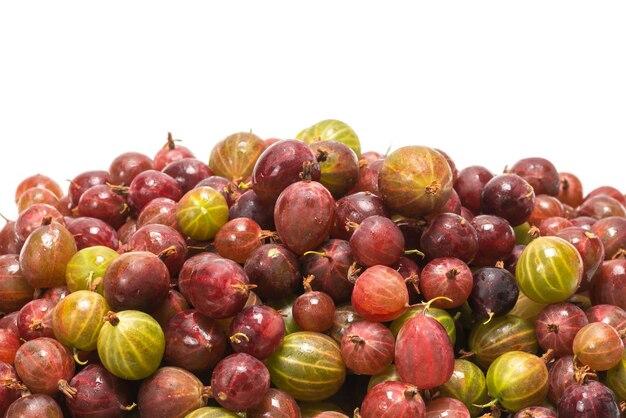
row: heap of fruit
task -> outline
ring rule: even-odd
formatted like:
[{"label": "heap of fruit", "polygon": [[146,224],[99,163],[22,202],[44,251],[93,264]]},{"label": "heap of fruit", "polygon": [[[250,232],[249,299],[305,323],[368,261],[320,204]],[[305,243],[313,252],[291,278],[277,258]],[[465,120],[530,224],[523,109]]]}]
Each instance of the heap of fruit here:
[{"label": "heap of fruit", "polygon": [[66,194],[52,178],[37,174],[20,182],[15,195],[19,216],[0,230],[0,414],[6,418],[53,417],[251,417],[477,417],[482,416],[619,418],[626,399],[626,197],[614,187],[600,187],[583,197],[581,182],[574,174],[559,173],[549,161],[539,158],[522,159],[498,175],[479,165],[457,170],[447,153],[423,146],[406,146],[385,155],[362,151],[355,131],[340,121],[326,120],[305,129],[292,140],[262,139],[252,133],[236,133],[215,144],[207,165],[171,137],[153,158],[134,152],[120,154],[107,171],[83,172],[72,179]]}]

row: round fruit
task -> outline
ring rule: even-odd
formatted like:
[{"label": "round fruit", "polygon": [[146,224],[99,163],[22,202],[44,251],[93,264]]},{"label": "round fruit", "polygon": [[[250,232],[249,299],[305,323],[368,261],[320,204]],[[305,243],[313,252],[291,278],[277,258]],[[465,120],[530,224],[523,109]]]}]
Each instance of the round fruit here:
[{"label": "round fruit", "polygon": [[559,416],[577,418],[618,418],[621,416],[620,409],[614,394],[610,389],[600,382],[594,381],[584,384],[575,384],[566,389],[558,403]]},{"label": "round fruit", "polygon": [[215,174],[236,182],[239,182],[251,176],[257,160],[266,148],[266,146],[261,138],[251,132],[241,132],[230,135],[214,145],[209,162],[209,167]]},{"label": "round fruit", "polygon": [[331,119],[327,119],[316,123],[300,132],[296,137],[308,144],[309,144],[315,141],[326,141],[330,140],[339,142],[344,144],[351,148],[359,159],[361,152],[361,147],[358,137],[352,128],[342,121]]},{"label": "round fruit", "polygon": [[535,323],[535,329],[538,343],[543,350],[553,350],[556,357],[560,357],[573,354],[572,347],[574,339],[579,330],[589,323],[584,311],[575,305],[570,303],[559,303],[546,306],[540,313]]},{"label": "round fruit", "polygon": [[409,217],[419,217],[436,212],[445,204],[451,194],[452,186],[452,171],[444,156],[434,149],[422,146],[407,146],[394,151],[385,158],[380,173],[378,183],[383,199],[390,209],[402,215]]},{"label": "round fruit", "polygon": [[293,333],[286,336],[280,348],[267,359],[266,364],[270,372],[272,383],[277,387],[300,401],[317,401],[327,399],[338,391],[344,383],[346,368],[342,359],[339,345],[331,338],[323,334],[312,332],[303,331]]},{"label": "round fruit", "polygon": [[554,303],[564,301],[575,293],[582,280],[583,264],[580,255],[574,246],[561,238],[553,237],[539,237],[528,244],[522,253],[516,267],[516,276],[520,289],[528,298],[541,303]]},{"label": "round fruit", "polygon": [[228,220],[228,207],[225,199],[221,193],[214,189],[209,187],[200,187],[189,191],[182,197],[178,203],[176,211],[176,218],[178,226],[184,234],[193,239],[203,241],[211,239],[215,236],[218,231]]},{"label": "round fruit", "polygon": [[213,371],[211,379],[211,391],[213,396],[221,406],[234,411],[244,411],[257,405],[261,402],[268,392],[270,385],[270,376],[267,368],[261,361],[245,353],[237,353],[229,356],[220,361]]},{"label": "round fruit", "polygon": [[107,370],[117,377],[128,380],[140,380],[150,375],[156,371],[162,359],[165,347],[164,333],[156,320],[147,314],[139,311],[128,310],[115,313],[109,313],[98,337],[97,348],[100,359]]},{"label": "round fruit", "polygon": [[16,353],[15,362],[15,370],[20,378],[32,393],[52,395],[60,391],[70,397],[77,393],[75,389],[70,387],[68,383],[75,374],[75,363],[68,349],[59,342],[51,338],[42,337],[24,343]]},{"label": "round fruit", "polygon": [[425,418],[425,404],[419,393],[418,388],[412,385],[401,382],[384,382],[372,388],[366,395],[361,405],[359,412],[362,418],[385,418],[402,417]]},{"label": "round fruit", "polygon": [[48,395],[40,394],[32,394],[20,398],[11,404],[3,418],[63,418],[63,413],[60,407],[56,401]]},{"label": "round fruit", "polygon": [[525,407],[542,404],[548,394],[548,370],[544,361],[535,355],[519,351],[510,351],[497,358],[488,369],[486,377],[487,388],[490,395],[501,405],[509,411],[516,412]]},{"label": "round fruit", "polygon": [[27,303],[33,299],[34,289],[27,281],[22,274],[20,270],[19,259],[18,255],[12,254],[0,255],[0,312],[7,313],[16,311],[20,309]]},{"label": "round fruit", "polygon": [[395,341],[393,336],[387,327],[379,323],[367,321],[360,321],[353,324],[348,328],[344,332],[341,343],[341,347],[342,357],[347,367],[352,371],[357,374],[373,375],[381,372],[390,365],[393,360],[394,356]]},{"label": "round fruit", "polygon": [[601,371],[610,369],[620,362],[624,349],[624,344],[620,336],[614,328],[607,324],[602,322],[593,322],[581,328],[576,335],[573,342],[573,351],[575,356],[579,361],[595,370]]},{"label": "round fruit", "polygon": [[479,415],[483,408],[476,406],[487,403],[488,398],[487,393],[485,376],[481,369],[473,363],[467,360],[457,359],[454,362],[454,370],[452,375],[449,380],[437,388],[441,396],[450,397],[457,399],[464,403],[474,418]]},{"label": "round fruit", "polygon": [[110,310],[110,307],[104,297],[95,292],[84,290],[80,290],[69,295],[59,302],[55,307],[52,316],[52,326],[54,334],[57,340],[67,346],[78,350],[91,351],[96,349],[98,336],[103,324],[103,319]]},{"label": "round fruit", "polygon": [[95,291],[101,294],[103,293],[103,280],[106,270],[111,262],[120,255],[119,253],[110,248],[103,246],[94,246],[80,250],[68,261],[65,274],[66,278],[66,283],[70,291],[86,290]]},{"label": "round fruit", "polygon": [[507,220],[511,226],[515,227],[523,223],[529,219],[535,205],[535,193],[531,185],[521,177],[515,174],[502,174],[494,177],[486,183],[481,194],[481,209],[483,213],[495,215]]},{"label": "round fruit", "polygon": [[366,269],[356,280],[351,299],[353,306],[358,313],[365,319],[376,322],[386,322],[396,319],[406,311],[408,307],[408,292],[403,277],[396,271],[387,266],[377,265]]},{"label": "round fruit", "polygon": [[270,388],[260,404],[246,411],[246,418],[301,418],[300,408],[294,399],[285,392],[274,388]]}]

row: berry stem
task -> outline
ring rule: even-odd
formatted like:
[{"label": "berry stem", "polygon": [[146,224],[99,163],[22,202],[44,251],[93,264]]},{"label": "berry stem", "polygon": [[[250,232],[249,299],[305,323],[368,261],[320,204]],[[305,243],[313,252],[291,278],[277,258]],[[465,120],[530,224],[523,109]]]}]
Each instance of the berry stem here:
[{"label": "berry stem", "polygon": [[78,355],[78,351],[76,347],[73,347],[73,355],[74,361],[78,364],[82,366],[86,365],[89,362],[87,361],[81,361]]},{"label": "berry stem", "polygon": [[103,321],[105,322],[109,322],[112,326],[116,326],[118,325],[120,321],[115,312],[111,311],[110,311],[104,316]]},{"label": "berry stem", "polygon": [[66,380],[62,379],[58,381],[58,387],[59,391],[63,393],[66,396],[72,400],[77,393],[78,392],[76,388],[70,386],[68,382]]},{"label": "berry stem", "polygon": [[310,255],[308,254],[313,254],[322,257],[329,258],[329,256],[324,252],[312,251],[308,251],[304,253],[303,252],[303,256]]}]

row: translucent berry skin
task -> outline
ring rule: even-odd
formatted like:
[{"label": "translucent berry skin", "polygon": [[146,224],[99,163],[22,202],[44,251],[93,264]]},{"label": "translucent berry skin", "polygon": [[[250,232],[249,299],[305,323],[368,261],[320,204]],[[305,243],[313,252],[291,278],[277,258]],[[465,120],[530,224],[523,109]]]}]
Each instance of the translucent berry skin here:
[{"label": "translucent berry skin", "polygon": [[573,354],[572,348],[574,339],[578,331],[583,327],[589,323],[584,311],[575,305],[568,303],[558,303],[546,306],[540,313],[535,322],[535,330],[538,342],[541,348],[545,350],[552,349],[556,357],[560,357]]},{"label": "translucent berry skin", "polygon": [[426,409],[425,404],[419,393],[418,388],[412,385],[400,382],[385,382],[373,387],[368,391],[360,407],[360,413],[362,418],[383,418],[402,417],[425,418],[425,413]]},{"label": "translucent berry skin", "polygon": [[436,150],[421,146],[407,146],[394,151],[385,158],[378,179],[378,184],[382,198],[391,210],[407,217],[421,217],[438,211],[447,201],[451,193],[453,182],[453,176],[449,165],[444,156]]},{"label": "translucent berry skin", "polygon": [[301,416],[300,408],[294,398],[282,390],[270,388],[260,404],[246,411],[246,418],[300,418]]},{"label": "translucent berry skin", "polygon": [[59,342],[51,338],[43,337],[24,343],[20,348],[16,354],[15,361],[15,368],[18,375],[31,392],[52,395],[57,393],[60,389],[60,381],[69,382],[74,375],[75,371],[75,363],[69,350]]},{"label": "translucent berry skin", "polygon": [[308,291],[297,297],[293,305],[292,311],[293,317],[296,323],[302,330],[306,331],[323,332],[329,329],[333,326],[335,309],[335,305],[331,297],[320,291]]},{"label": "translucent berry skin", "polygon": [[365,319],[376,322],[386,322],[395,319],[407,310],[408,306],[408,292],[403,277],[396,271],[389,267],[377,265],[369,268],[362,273],[358,278],[355,283],[351,298],[352,304],[356,311]]},{"label": "translucent berry skin", "polygon": [[263,360],[270,356],[280,345],[285,335],[285,323],[281,315],[274,309],[266,305],[256,305],[245,308],[235,316],[230,326],[231,346],[234,351],[246,353],[251,355],[258,359]]},{"label": "translucent berry skin", "polygon": [[248,177],[252,174],[256,162],[266,148],[266,145],[262,139],[251,132],[240,132],[230,135],[221,141],[215,144],[210,156],[209,167],[214,171],[216,175],[239,182]]},{"label": "translucent berry skin", "polygon": [[181,198],[182,194],[180,187],[174,178],[168,175],[159,171],[153,170],[147,170],[137,175],[130,184],[128,194],[128,203],[133,213],[139,214],[144,207],[153,199],[161,197],[165,197],[177,201]]},{"label": "translucent berry skin", "polygon": [[213,173],[206,164],[199,160],[194,158],[184,158],[170,163],[161,171],[164,173],[172,177],[178,184],[183,194],[194,188],[200,181],[211,176]]},{"label": "translucent berry skin", "polygon": [[108,185],[98,185],[86,190],[82,195],[77,205],[78,215],[83,216],[97,218],[109,224],[114,228],[119,228],[126,220],[128,216],[129,210],[126,200],[122,195],[116,193]]},{"label": "translucent berry skin", "polygon": [[179,201],[176,211],[176,218],[179,229],[187,236],[196,240],[205,241],[214,238],[218,231],[228,220],[228,207],[225,199],[221,193],[210,187],[200,187],[202,188],[193,189],[186,193]]},{"label": "translucent berry skin", "polygon": [[350,246],[347,241],[336,239],[330,239],[320,247],[316,249],[316,253],[312,253],[302,256],[300,260],[301,266],[301,271],[303,276],[313,275],[316,279],[311,283],[313,290],[320,290],[331,296],[336,304],[349,301],[354,284],[349,280],[349,270],[353,260]]},{"label": "translucent berry skin", "polygon": [[482,166],[470,166],[461,170],[454,185],[456,191],[463,206],[470,210],[471,212],[476,214],[480,213],[481,193],[484,187],[491,178],[493,178],[493,174],[486,168]]},{"label": "translucent berry skin", "polygon": [[211,380],[211,387],[213,396],[219,404],[228,409],[235,411],[244,411],[255,406],[261,402],[269,390],[270,384],[270,375],[265,365],[259,360],[245,353],[237,353],[229,356],[220,361],[213,372]]},{"label": "translucent berry skin", "polygon": [[111,184],[123,186],[127,186],[131,184],[132,180],[140,173],[144,171],[153,169],[154,164],[151,158],[143,154],[136,152],[128,152],[119,155],[112,161],[109,170]]},{"label": "translucent berry skin", "polygon": [[515,244],[515,234],[512,227],[505,219],[491,215],[479,215],[472,219],[471,223],[477,233],[478,243],[478,251],[473,261],[474,264],[480,266],[494,266],[499,261],[505,260],[511,253]]},{"label": "translucent berry skin", "polygon": [[276,202],[274,213],[274,220],[276,227],[276,231],[284,245],[296,254],[301,255],[307,251],[313,250],[319,246],[328,238],[334,217],[335,202],[329,191],[319,183],[312,181],[302,181],[290,185],[283,190]]},{"label": "translucent berry skin", "polygon": [[558,403],[559,416],[575,418],[619,418],[621,415],[619,406],[614,394],[610,389],[600,382],[592,381],[586,384],[575,384],[567,388],[561,397]]},{"label": "translucent berry skin", "polygon": [[345,330],[341,342],[342,357],[347,367],[355,373],[360,374],[372,375],[383,372],[392,362],[394,358],[395,340],[390,330],[382,324],[368,321],[357,321]]},{"label": "translucent berry skin", "polygon": [[412,384],[421,389],[431,389],[441,385],[448,381],[454,371],[454,352],[452,344],[446,331],[438,321],[422,313],[408,320],[401,328],[396,340],[395,355],[395,363],[397,371],[403,381]]},{"label": "translucent berry skin", "polygon": [[581,328],[576,335],[573,342],[573,353],[580,362],[595,370],[602,371],[610,369],[620,362],[624,348],[624,344],[620,336],[613,327],[603,322],[593,322]]},{"label": "translucent berry skin", "polygon": [[391,265],[397,262],[404,254],[405,239],[401,231],[394,222],[383,216],[375,215],[367,218],[361,222],[350,238],[350,245],[354,259],[359,264],[368,267],[376,265]]},{"label": "translucent berry skin", "polygon": [[369,192],[360,192],[351,194],[337,200],[334,220],[331,232],[331,237],[345,240],[349,240],[355,230],[345,224],[349,221],[359,225],[366,217],[377,215],[386,216],[387,212],[382,199],[374,194]]}]

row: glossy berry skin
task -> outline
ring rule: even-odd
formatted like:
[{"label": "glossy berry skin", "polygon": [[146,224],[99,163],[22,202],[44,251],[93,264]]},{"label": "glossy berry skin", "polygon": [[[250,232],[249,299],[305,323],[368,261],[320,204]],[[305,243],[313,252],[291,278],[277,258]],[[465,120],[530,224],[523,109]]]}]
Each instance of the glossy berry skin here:
[{"label": "glossy berry skin", "polygon": [[387,327],[379,323],[367,321],[359,321],[354,323],[344,331],[341,341],[341,347],[342,357],[348,369],[357,374],[374,375],[383,371],[391,364],[394,358],[395,341],[393,336]]},{"label": "glossy berry skin", "polygon": [[515,277],[508,270],[494,267],[484,267],[475,271],[473,275],[474,280],[472,290],[468,300],[470,306],[474,314],[478,318],[486,318],[490,316],[501,316],[506,314],[512,310],[518,300],[519,290]]},{"label": "glossy berry skin", "polygon": [[564,301],[575,293],[581,283],[583,272],[583,263],[580,255],[574,246],[561,238],[553,237],[539,237],[528,244],[521,255],[516,267],[516,278],[521,291],[533,301],[541,303],[554,303]]},{"label": "glossy berry skin", "polygon": [[243,265],[250,254],[257,248],[264,244],[263,239],[273,237],[268,231],[263,231],[257,223],[248,218],[235,218],[223,225],[215,236],[214,245],[218,252],[222,257],[230,259]]},{"label": "glossy berry skin", "polygon": [[532,212],[535,202],[535,193],[531,185],[521,177],[515,174],[502,174],[494,177],[485,185],[481,195],[481,209],[483,213],[495,215],[505,219],[514,227],[519,225],[528,220]]},{"label": "glossy berry skin", "polygon": [[72,293],[57,303],[52,314],[52,328],[56,339],[68,347],[85,351],[92,351],[96,349],[98,335],[103,324],[103,319],[110,310],[110,308],[103,296],[95,292],[83,290]]},{"label": "glossy berry skin", "polygon": [[58,403],[50,396],[38,393],[22,397],[12,403],[3,418],[39,418],[43,417],[48,418],[64,418],[63,412]]},{"label": "glossy berry skin", "polygon": [[445,309],[455,308],[463,304],[470,295],[474,281],[472,273],[467,264],[457,258],[449,257],[435,258],[424,267],[419,278],[419,289],[426,300],[430,300],[437,297],[443,296],[452,300],[450,301],[444,299],[436,300],[431,305],[435,307]]},{"label": "glossy berry skin", "polygon": [[445,383],[451,377],[454,367],[454,350],[447,332],[439,322],[421,313],[408,320],[401,328],[396,340],[395,353],[395,363],[397,371],[403,382],[410,383],[421,389],[432,389]]},{"label": "glossy berry skin", "polygon": [[156,224],[149,224],[138,229],[131,237],[128,243],[128,248],[132,251],[143,251],[150,252],[161,258],[168,270],[170,277],[176,277],[185,261],[188,250],[186,242],[182,235],[177,231],[169,226]]},{"label": "glossy berry skin", "polygon": [[190,305],[184,296],[178,291],[170,289],[165,300],[157,309],[150,312],[151,316],[160,324],[162,328],[165,328],[170,319],[180,312],[190,309]]},{"label": "glossy berry skin", "polygon": [[315,155],[308,145],[300,141],[294,140],[284,140],[276,143],[267,148],[259,157],[252,172],[252,189],[263,202],[274,202],[285,188],[291,184],[303,180],[301,175],[305,167],[310,171],[310,180],[319,181],[320,177],[320,168]]},{"label": "glossy berry skin", "polygon": [[559,173],[560,185],[557,197],[562,203],[569,205],[575,208],[581,204],[583,200],[582,184],[579,178],[573,174],[565,172]]},{"label": "glossy berry skin", "polygon": [[143,154],[136,152],[126,152],[116,157],[111,163],[109,170],[111,184],[121,186],[129,186],[135,177],[142,172],[153,169],[154,164],[151,158]]},{"label": "glossy berry skin", "polygon": [[30,286],[37,288],[47,288],[65,285],[65,275],[66,265],[70,258],[76,253],[77,249],[74,238],[68,229],[55,221],[48,225],[44,225],[33,231],[26,241],[19,256],[20,270]]},{"label": "glossy berry skin", "polygon": [[567,241],[575,247],[579,253],[583,262],[583,277],[578,292],[587,290],[595,274],[599,268],[605,255],[604,246],[600,238],[591,231],[587,231],[580,227],[572,226],[559,231],[556,236]]},{"label": "glossy berry skin", "polygon": [[575,372],[574,357],[571,355],[567,355],[559,358],[551,365],[549,372],[549,385],[548,400],[553,404],[558,404],[558,402],[565,390],[570,386],[577,383],[575,377]]},{"label": "glossy berry skin", "polygon": [[567,388],[558,402],[558,406],[559,416],[571,418],[620,418],[620,409],[614,394],[610,389],[600,382],[595,381],[591,381],[586,384],[575,384]]},{"label": "glossy berry skin", "polygon": [[325,186],[335,198],[339,198],[345,195],[357,182],[359,175],[359,163],[356,154],[346,145],[336,141],[329,140],[325,141],[315,141],[309,145],[315,154],[320,167],[320,178],[319,182]]},{"label": "glossy berry skin", "polygon": [[456,359],[454,362],[454,370],[450,379],[445,383],[437,388],[441,396],[454,398],[463,402],[470,412],[473,417],[479,416],[483,409],[474,405],[482,405],[488,403],[488,398],[484,373],[478,366],[468,360]]},{"label": "glossy berry skin", "polygon": [[150,316],[144,312],[133,310],[127,310],[108,314],[106,320],[98,336],[97,349],[99,357],[104,367],[115,376],[127,380],[141,380],[153,374],[158,368],[162,360],[165,346],[164,335],[160,325]]},{"label": "glossy berry skin", "polygon": [[379,175],[378,184],[381,195],[387,206],[395,212],[408,217],[420,217],[436,212],[444,206],[451,194],[453,179],[452,171],[444,156],[436,150],[421,146],[407,146],[394,151],[385,158]]},{"label": "glossy berry skin", "polygon": [[336,304],[349,301],[354,284],[349,280],[349,270],[353,260],[350,246],[347,241],[336,239],[332,239],[327,241],[313,253],[306,254],[300,258],[302,276],[306,277],[312,274],[315,278],[311,284],[313,290],[320,290],[332,297]]},{"label": "glossy berry skin", "polygon": [[353,323],[363,320],[363,319],[354,309],[350,303],[344,303],[344,304],[337,306],[335,310],[334,321],[333,327],[327,332],[327,335],[331,336],[339,345],[345,332]]},{"label": "glossy berry skin", "polygon": [[2,229],[0,229],[0,255],[19,254],[20,251],[23,244],[16,235],[15,230],[15,221],[9,221],[5,223]]},{"label": "glossy berry skin", "polygon": [[84,192],[92,187],[99,185],[105,185],[110,182],[110,176],[107,171],[99,170],[91,171],[84,172],[75,177],[70,183],[68,190],[69,201],[71,208],[75,208],[78,204],[81,197]]},{"label": "glossy berry skin", "polygon": [[88,217],[79,217],[67,220],[67,229],[73,236],[78,250],[94,246],[105,246],[117,251],[119,246],[119,242],[116,230],[111,226],[100,219]]},{"label": "glossy berry skin", "polygon": [[167,142],[156,154],[153,160],[155,170],[162,170],[170,163],[185,158],[195,158],[195,154],[186,147],[176,143],[171,133],[168,133]]},{"label": "glossy berry skin", "polygon": [[583,327],[589,323],[584,311],[575,305],[568,303],[558,303],[546,306],[540,313],[535,322],[535,330],[538,342],[541,348],[546,351],[552,348],[556,357],[560,357],[573,354],[572,347],[574,339],[578,331]]},{"label": "glossy berry skin", "polygon": [[557,199],[555,197],[543,194],[536,195],[535,202],[531,215],[528,219],[528,223],[532,226],[539,227],[544,220],[554,217],[563,217],[564,213],[564,208],[562,203]]},{"label": "glossy berry skin", "polygon": [[454,398],[440,397],[429,402],[426,406],[426,413],[425,418],[470,418],[470,414],[467,407],[460,401]]},{"label": "glossy berry skin", "polygon": [[58,209],[48,204],[42,203],[37,203],[30,206],[22,212],[20,214],[15,222],[15,234],[19,241],[23,244],[32,232],[43,225],[43,221],[47,218],[60,224],[65,225],[65,222],[61,213]]},{"label": "glossy berry skin", "polygon": [[238,182],[249,177],[252,173],[256,162],[261,155],[266,150],[266,145],[262,139],[251,132],[240,132],[230,135],[221,141],[215,144],[212,150],[209,162],[209,167],[214,171],[216,175]]},{"label": "glossy berry skin", "polygon": [[616,216],[621,217],[626,217],[626,209],[621,202],[607,195],[598,195],[586,199],[577,209],[578,216],[589,216],[599,220],[604,218]]},{"label": "glossy berry skin", "polygon": [[360,166],[359,177],[355,186],[349,193],[368,192],[378,196],[382,196],[379,187],[379,175],[384,163],[384,157]]},{"label": "glossy berry skin", "polygon": [[366,269],[357,279],[352,293],[351,300],[354,309],[365,319],[375,322],[385,322],[390,321],[398,317],[408,309],[408,292],[404,280],[400,274],[389,267],[377,265]]},{"label": "glossy berry skin", "polygon": [[560,188],[560,182],[559,173],[551,162],[542,158],[532,157],[534,158],[525,158],[516,162],[508,171],[518,175],[525,179],[533,188],[536,194],[546,194],[552,196],[557,196]]},{"label": "glossy berry skin", "polygon": [[295,400],[290,395],[283,391],[278,389],[270,388],[260,404],[246,411],[246,418],[301,418],[300,408]]},{"label": "glossy berry skin", "polygon": [[482,166],[470,166],[461,170],[458,174],[454,187],[463,206],[470,210],[473,213],[479,214],[480,212],[481,193],[485,185],[494,175],[486,168]]},{"label": "glossy berry skin", "polygon": [[111,374],[101,364],[90,364],[74,376],[70,382],[70,386],[75,388],[78,392],[72,397],[66,397],[65,402],[73,418],[122,418],[127,415],[127,411],[131,407],[131,403],[129,393],[129,389],[125,383]]},{"label": "glossy berry skin", "polygon": [[162,367],[141,383],[137,397],[137,402],[141,415],[158,418],[175,417],[182,417],[191,412],[206,405],[207,397],[202,382],[193,374],[186,370],[175,367]]},{"label": "glossy berry skin", "polygon": [[131,210],[134,214],[139,214],[144,207],[152,200],[156,198],[163,197],[178,201],[182,196],[182,192],[178,183],[170,176],[157,170],[148,170],[139,174],[134,178],[129,187],[127,200]]},{"label": "glossy berry skin", "polygon": [[157,307],[167,296],[170,285],[170,277],[166,266],[157,256],[149,252],[141,251],[133,251],[121,255],[111,262],[105,273],[103,283],[103,294],[112,309],[116,311],[129,309],[134,310],[149,311]]},{"label": "glossy berry skin", "polygon": [[604,304],[595,305],[587,309],[585,313],[589,322],[603,322],[613,327],[626,343],[626,310],[614,305]]},{"label": "glossy berry skin", "polygon": [[301,255],[307,251],[314,250],[328,238],[334,217],[335,202],[329,191],[319,183],[312,181],[302,181],[291,184],[282,191],[276,202],[274,210],[274,220],[276,227],[276,231],[284,245],[296,254]]},{"label": "glossy berry skin", "polygon": [[339,142],[344,144],[351,148],[359,159],[361,156],[361,147],[359,139],[357,135],[351,127],[344,122],[334,119],[327,119],[318,122],[312,125],[298,133],[297,138],[307,144],[313,143],[317,141],[325,141],[330,140]]},{"label": "glossy berry skin", "polygon": [[487,372],[486,377],[487,388],[490,395],[498,400],[499,404],[509,411],[516,412],[523,408],[542,404],[548,394],[548,370],[543,360],[535,355],[519,351],[510,351],[500,356],[492,363]]},{"label": "glossy berry skin", "polygon": [[604,247],[605,259],[609,260],[619,256],[622,250],[626,248],[626,220],[622,217],[608,217],[597,221],[591,226],[591,231],[601,239]]},{"label": "glossy berry skin", "polygon": [[51,338],[41,337],[24,343],[16,353],[15,362],[15,368],[18,375],[31,392],[49,395],[55,394],[60,390],[64,390],[68,383],[74,375],[75,369],[75,363],[68,349],[59,342]]},{"label": "glossy berry skin", "polygon": [[621,258],[612,260],[603,262],[593,279],[589,291],[592,304],[596,305],[601,304],[609,304],[614,305],[626,310],[626,259]]},{"label": "glossy berry skin", "polygon": [[624,344],[620,336],[614,328],[607,324],[602,322],[593,322],[580,329],[576,335],[573,342],[573,352],[578,360],[584,364],[595,370],[601,371],[610,369],[620,362],[624,348]]},{"label": "glossy berry skin", "polygon": [[168,198],[156,198],[149,202],[142,210],[139,214],[136,221],[136,229],[151,224],[161,224],[176,229],[178,228],[175,215],[176,211],[176,202]]},{"label": "glossy berry skin", "polygon": [[30,286],[20,271],[18,255],[12,254],[0,255],[0,312],[8,313],[16,311],[20,309],[27,303],[33,299],[34,292],[34,288]]},{"label": "glossy berry skin", "polygon": [[478,236],[473,226],[460,215],[449,213],[444,213],[435,217],[423,233],[420,240],[421,248],[429,259],[433,259],[443,257],[453,257],[458,258],[469,264],[474,258],[478,251]]},{"label": "glossy berry skin", "polygon": [[249,280],[244,270],[236,263],[231,260],[216,257],[207,260],[196,266],[191,273],[186,296],[191,304],[201,313],[215,319],[227,318],[236,314],[244,307],[249,295]]},{"label": "glossy berry skin", "polygon": [[189,191],[179,200],[176,212],[176,218],[179,230],[192,239],[203,241],[214,238],[219,229],[228,221],[228,209],[226,201],[221,193],[209,187],[201,187]]},{"label": "glossy berry skin", "polygon": [[470,350],[474,353],[477,364],[486,369],[500,356],[510,351],[521,351],[533,354],[537,352],[538,346],[535,335],[535,330],[532,321],[510,314],[499,317],[494,317],[490,322],[480,322],[474,325],[470,333],[468,342]]},{"label": "glossy berry skin", "polygon": [[230,180],[220,176],[214,175],[206,178],[197,183],[194,188],[205,187],[210,187],[220,192],[226,200],[228,207],[232,206],[235,201],[241,196],[242,192],[236,184]]},{"label": "glossy berry skin", "polygon": [[240,217],[250,218],[259,224],[265,230],[275,230],[274,219],[274,210],[275,202],[263,202],[253,190],[248,190],[236,199],[229,207],[228,213],[229,219],[242,218]]},{"label": "glossy berry skin", "polygon": [[400,382],[385,382],[373,387],[368,391],[362,403],[359,411],[362,418],[385,418],[402,417],[425,418],[426,407],[417,387],[416,386]]},{"label": "glossy berry skin", "polygon": [[235,411],[243,411],[253,407],[260,403],[266,395],[269,389],[270,383],[270,375],[266,367],[262,362],[250,355],[243,353],[237,353],[229,356],[220,361],[213,372],[211,380],[211,388],[213,396],[219,404],[228,409]]},{"label": "glossy berry skin", "polygon": [[17,203],[22,194],[27,190],[31,188],[40,188],[47,189],[59,198],[63,197],[63,192],[60,186],[54,180],[49,177],[45,175],[40,174],[36,174],[26,178],[20,182],[16,188],[15,195],[15,203]]},{"label": "glossy berry skin", "polygon": [[21,339],[26,340],[33,340],[40,337],[45,337],[54,338],[52,326],[52,315],[55,305],[53,301],[42,298],[33,300],[20,309],[17,319],[18,334]]},{"label": "glossy berry skin", "polygon": [[283,318],[276,310],[269,306],[265,305],[256,305],[245,308],[234,317],[230,327],[230,342],[231,346],[235,352],[241,352],[249,354],[261,360],[263,360],[270,356],[281,344],[285,335],[285,323]]},{"label": "glossy berry skin", "polygon": [[293,293],[301,282],[300,269],[300,265],[295,255],[289,250],[283,246],[278,244],[265,244],[252,252],[244,265],[244,269],[251,283],[257,285],[255,292],[263,299],[277,299],[289,296]]},{"label": "glossy berry skin", "polygon": [[479,215],[472,219],[471,223],[477,233],[478,243],[478,251],[473,261],[474,265],[481,266],[494,266],[499,261],[505,260],[511,253],[515,244],[515,233],[510,225],[505,219],[491,215]]},{"label": "glossy berry skin", "polygon": [[404,237],[401,231],[394,222],[383,216],[375,215],[367,218],[357,227],[349,241],[353,257],[358,264],[368,267],[376,265],[391,265],[397,262],[403,256],[405,243]]},{"label": "glossy berry skin", "polygon": [[0,328],[0,361],[8,364],[13,365],[14,361],[15,355],[20,346],[20,341],[18,335],[12,331],[8,329]]},{"label": "glossy berry skin", "polygon": [[20,387],[18,384],[18,377],[13,366],[0,360],[0,381],[4,382],[0,386],[0,414],[4,415],[9,406],[20,397]]},{"label": "glossy berry skin", "polygon": [[387,215],[385,207],[382,199],[374,194],[369,192],[360,192],[351,194],[337,200],[336,205],[335,215],[331,232],[331,237],[345,240],[349,240],[355,230],[345,224],[348,222],[359,224],[368,217],[376,215],[383,216]]},{"label": "glossy berry skin", "polygon": [[129,207],[126,203],[126,199],[121,195],[112,190],[108,185],[97,185],[86,190],[82,195],[77,205],[78,214],[81,216],[97,218],[109,224],[114,228],[118,228],[123,225],[127,218],[129,213]]},{"label": "glossy berry skin", "polygon": [[194,158],[184,158],[170,163],[161,171],[173,178],[178,184],[183,194],[194,188],[200,181],[211,176],[213,173],[206,164],[199,160]]},{"label": "glossy berry skin", "polygon": [[335,305],[331,297],[320,291],[307,290],[305,293],[297,297],[293,305],[292,311],[293,317],[297,325],[304,331],[323,332],[329,329],[333,326],[335,309]]},{"label": "glossy berry skin", "polygon": [[173,316],[163,329],[165,337],[165,349],[164,360],[169,365],[183,368],[195,373],[201,373],[211,370],[224,355],[227,342],[226,337],[215,321],[195,310],[185,310]]}]

